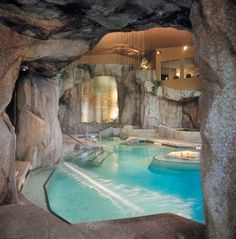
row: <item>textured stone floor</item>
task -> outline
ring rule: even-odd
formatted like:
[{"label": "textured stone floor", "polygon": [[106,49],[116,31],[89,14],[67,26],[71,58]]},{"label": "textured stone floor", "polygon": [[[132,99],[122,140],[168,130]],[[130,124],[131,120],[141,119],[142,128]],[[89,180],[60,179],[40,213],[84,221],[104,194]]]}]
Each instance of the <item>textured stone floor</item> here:
[{"label": "textured stone floor", "polygon": [[175,215],[169,214],[162,214],[131,219],[117,220],[93,223],[87,223],[71,225],[58,218],[53,215],[26,201],[25,201],[20,204],[9,206],[0,206],[0,239],[58,239],[138,239],[204,239],[204,227],[203,225]]}]

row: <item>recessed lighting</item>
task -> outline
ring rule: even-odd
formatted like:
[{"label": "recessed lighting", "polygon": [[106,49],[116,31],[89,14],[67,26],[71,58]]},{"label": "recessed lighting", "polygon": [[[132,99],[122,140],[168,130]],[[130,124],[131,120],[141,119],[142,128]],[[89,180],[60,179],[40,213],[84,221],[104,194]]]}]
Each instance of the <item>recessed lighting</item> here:
[{"label": "recessed lighting", "polygon": [[23,66],[20,68],[22,69],[20,70],[25,72],[29,70],[28,66]]},{"label": "recessed lighting", "polygon": [[160,55],[161,53],[162,52],[158,50],[156,53],[156,54]]},{"label": "recessed lighting", "polygon": [[184,46],[183,49],[185,52],[188,48],[188,46]]}]

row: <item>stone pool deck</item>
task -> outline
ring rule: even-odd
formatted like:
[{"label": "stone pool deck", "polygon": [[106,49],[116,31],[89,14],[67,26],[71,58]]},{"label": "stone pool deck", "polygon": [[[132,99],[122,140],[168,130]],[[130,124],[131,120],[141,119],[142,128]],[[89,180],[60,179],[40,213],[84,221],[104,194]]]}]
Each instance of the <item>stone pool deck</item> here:
[{"label": "stone pool deck", "polygon": [[204,239],[205,226],[196,222],[171,214],[161,214],[130,219],[126,219],[91,223],[87,223],[71,225],[51,214],[29,202],[20,196],[21,203],[9,206],[0,206],[0,239],[49,239]]},{"label": "stone pool deck", "polygon": [[[158,137],[144,137],[132,136],[127,139],[126,142],[129,140],[139,140],[148,141],[152,142],[156,144],[174,147],[181,148],[191,148],[195,149],[201,147],[201,142],[189,142],[181,140],[174,139],[170,139]],[[71,150],[75,147],[75,145],[79,143],[82,144],[92,144],[95,142],[91,141],[93,140],[77,138],[77,141],[67,135],[63,135],[63,149],[64,153]]]},{"label": "stone pool deck", "polygon": [[154,144],[158,144],[167,146],[183,148],[192,148],[197,149],[195,148],[201,147],[201,143],[199,142],[193,143],[195,142],[188,142],[181,140],[173,139],[159,138],[161,137],[156,138],[148,137],[131,137],[126,140],[128,143],[128,141],[133,142],[131,141],[139,140],[153,142]]}]

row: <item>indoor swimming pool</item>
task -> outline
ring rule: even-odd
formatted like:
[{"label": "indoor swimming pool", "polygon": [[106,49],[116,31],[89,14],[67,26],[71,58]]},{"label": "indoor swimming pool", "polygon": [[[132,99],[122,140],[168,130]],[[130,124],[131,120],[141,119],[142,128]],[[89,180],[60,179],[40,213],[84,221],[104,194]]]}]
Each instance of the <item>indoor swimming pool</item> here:
[{"label": "indoor swimming pool", "polygon": [[[111,153],[102,163],[99,167],[87,163],[80,159],[71,157],[58,165],[44,185],[44,190],[50,210],[58,216],[71,223],[77,223],[125,218],[157,214],[162,213],[172,213],[204,223],[200,168],[195,166],[191,167],[167,167],[163,166],[159,167],[152,162],[153,156],[162,157],[172,151],[179,151],[175,148],[150,144],[127,145],[121,144],[120,138],[106,139],[102,142]],[[30,180],[36,181],[36,177],[40,177],[40,170],[36,173],[32,172],[23,190],[30,198]]]}]

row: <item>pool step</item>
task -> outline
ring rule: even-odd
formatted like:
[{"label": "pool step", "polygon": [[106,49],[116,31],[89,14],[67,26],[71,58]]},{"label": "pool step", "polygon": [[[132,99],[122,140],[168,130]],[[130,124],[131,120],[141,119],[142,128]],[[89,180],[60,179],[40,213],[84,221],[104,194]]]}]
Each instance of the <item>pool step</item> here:
[{"label": "pool step", "polygon": [[73,149],[73,150],[65,154],[64,157],[67,158],[77,157],[81,154],[87,150],[75,149]]},{"label": "pool step", "polygon": [[88,161],[94,165],[101,165],[103,161],[111,155],[111,152],[107,151],[102,151],[102,152],[91,160]]},{"label": "pool step", "polygon": [[100,165],[101,165],[104,160],[110,155],[111,155],[111,152],[105,149],[95,150],[75,149],[74,151],[66,154],[65,157],[66,160],[71,159],[82,161],[85,161],[90,164],[99,166]]}]

